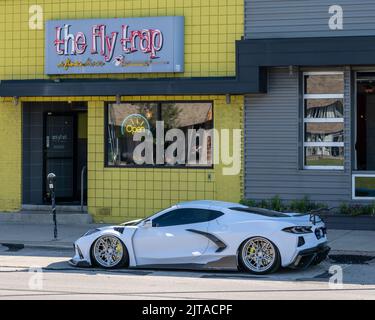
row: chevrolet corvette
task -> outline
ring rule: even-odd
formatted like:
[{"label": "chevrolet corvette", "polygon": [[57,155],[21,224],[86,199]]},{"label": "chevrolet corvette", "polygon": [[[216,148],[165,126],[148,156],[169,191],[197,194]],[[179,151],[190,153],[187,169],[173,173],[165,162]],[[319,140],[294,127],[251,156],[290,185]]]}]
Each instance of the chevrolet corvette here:
[{"label": "chevrolet corvette", "polygon": [[302,268],[318,264],[326,259],[330,249],[327,245],[327,231],[324,223],[317,215],[311,214],[283,213],[260,208],[254,208],[232,203],[213,201],[194,201],[178,204],[144,219],[125,223],[121,225],[104,227],[90,230],[74,243],[74,256],[69,263],[78,267],[89,267],[94,266],[107,269],[122,268],[147,268],[235,270],[240,270],[260,275],[275,272],[281,267]]}]

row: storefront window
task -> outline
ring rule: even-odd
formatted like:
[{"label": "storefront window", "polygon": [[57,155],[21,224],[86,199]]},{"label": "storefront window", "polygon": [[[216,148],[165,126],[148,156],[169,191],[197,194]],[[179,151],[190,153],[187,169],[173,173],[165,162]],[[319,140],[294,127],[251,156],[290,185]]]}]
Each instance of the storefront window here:
[{"label": "storefront window", "polygon": [[342,72],[312,72],[310,73],[304,73],[304,169],[344,169],[344,77]]},{"label": "storefront window", "polygon": [[[185,102],[181,103],[169,102],[161,103],[134,103],[112,104],[108,106],[107,133],[107,166],[149,166],[172,167],[212,167],[212,153],[213,103],[199,103]],[[146,145],[151,146],[151,150],[145,151],[141,154],[137,153],[141,144],[145,145],[146,138],[150,143]],[[168,153],[168,148],[179,145],[173,153]],[[140,141],[135,137],[138,133],[145,136]],[[148,157],[144,153],[148,151]]]}]

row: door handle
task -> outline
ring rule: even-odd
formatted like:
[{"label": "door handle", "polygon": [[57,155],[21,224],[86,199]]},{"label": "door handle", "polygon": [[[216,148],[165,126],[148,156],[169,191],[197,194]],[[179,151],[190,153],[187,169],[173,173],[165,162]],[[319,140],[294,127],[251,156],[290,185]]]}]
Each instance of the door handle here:
[{"label": "door handle", "polygon": [[46,148],[48,149],[50,146],[50,137],[48,136],[46,136]]}]

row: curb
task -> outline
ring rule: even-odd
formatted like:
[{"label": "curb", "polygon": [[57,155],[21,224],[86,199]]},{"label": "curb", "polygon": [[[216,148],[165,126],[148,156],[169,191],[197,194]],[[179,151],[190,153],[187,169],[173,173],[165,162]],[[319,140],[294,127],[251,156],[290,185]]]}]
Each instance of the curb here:
[{"label": "curb", "polygon": [[26,248],[39,249],[60,250],[73,250],[73,243],[64,242],[60,243],[56,243],[34,242],[28,242],[10,241],[6,241],[0,240],[0,246],[8,247],[11,251],[17,251]]}]

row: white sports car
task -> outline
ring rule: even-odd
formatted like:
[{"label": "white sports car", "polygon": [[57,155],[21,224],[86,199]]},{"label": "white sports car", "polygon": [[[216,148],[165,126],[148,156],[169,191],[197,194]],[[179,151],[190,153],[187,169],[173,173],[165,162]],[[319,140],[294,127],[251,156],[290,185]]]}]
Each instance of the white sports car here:
[{"label": "white sports car", "polygon": [[283,213],[257,208],[252,208],[234,203],[211,201],[193,201],[176,205],[155,214],[148,218],[126,223],[122,225],[100,228],[89,231],[74,243],[75,256],[69,261],[72,265],[82,267],[96,266],[108,269],[124,267],[137,268],[210,269],[241,270],[257,274],[272,273],[281,267],[304,268],[312,264],[318,264],[326,258],[330,249],[327,245],[326,226],[318,216],[311,214],[302,214]]}]

